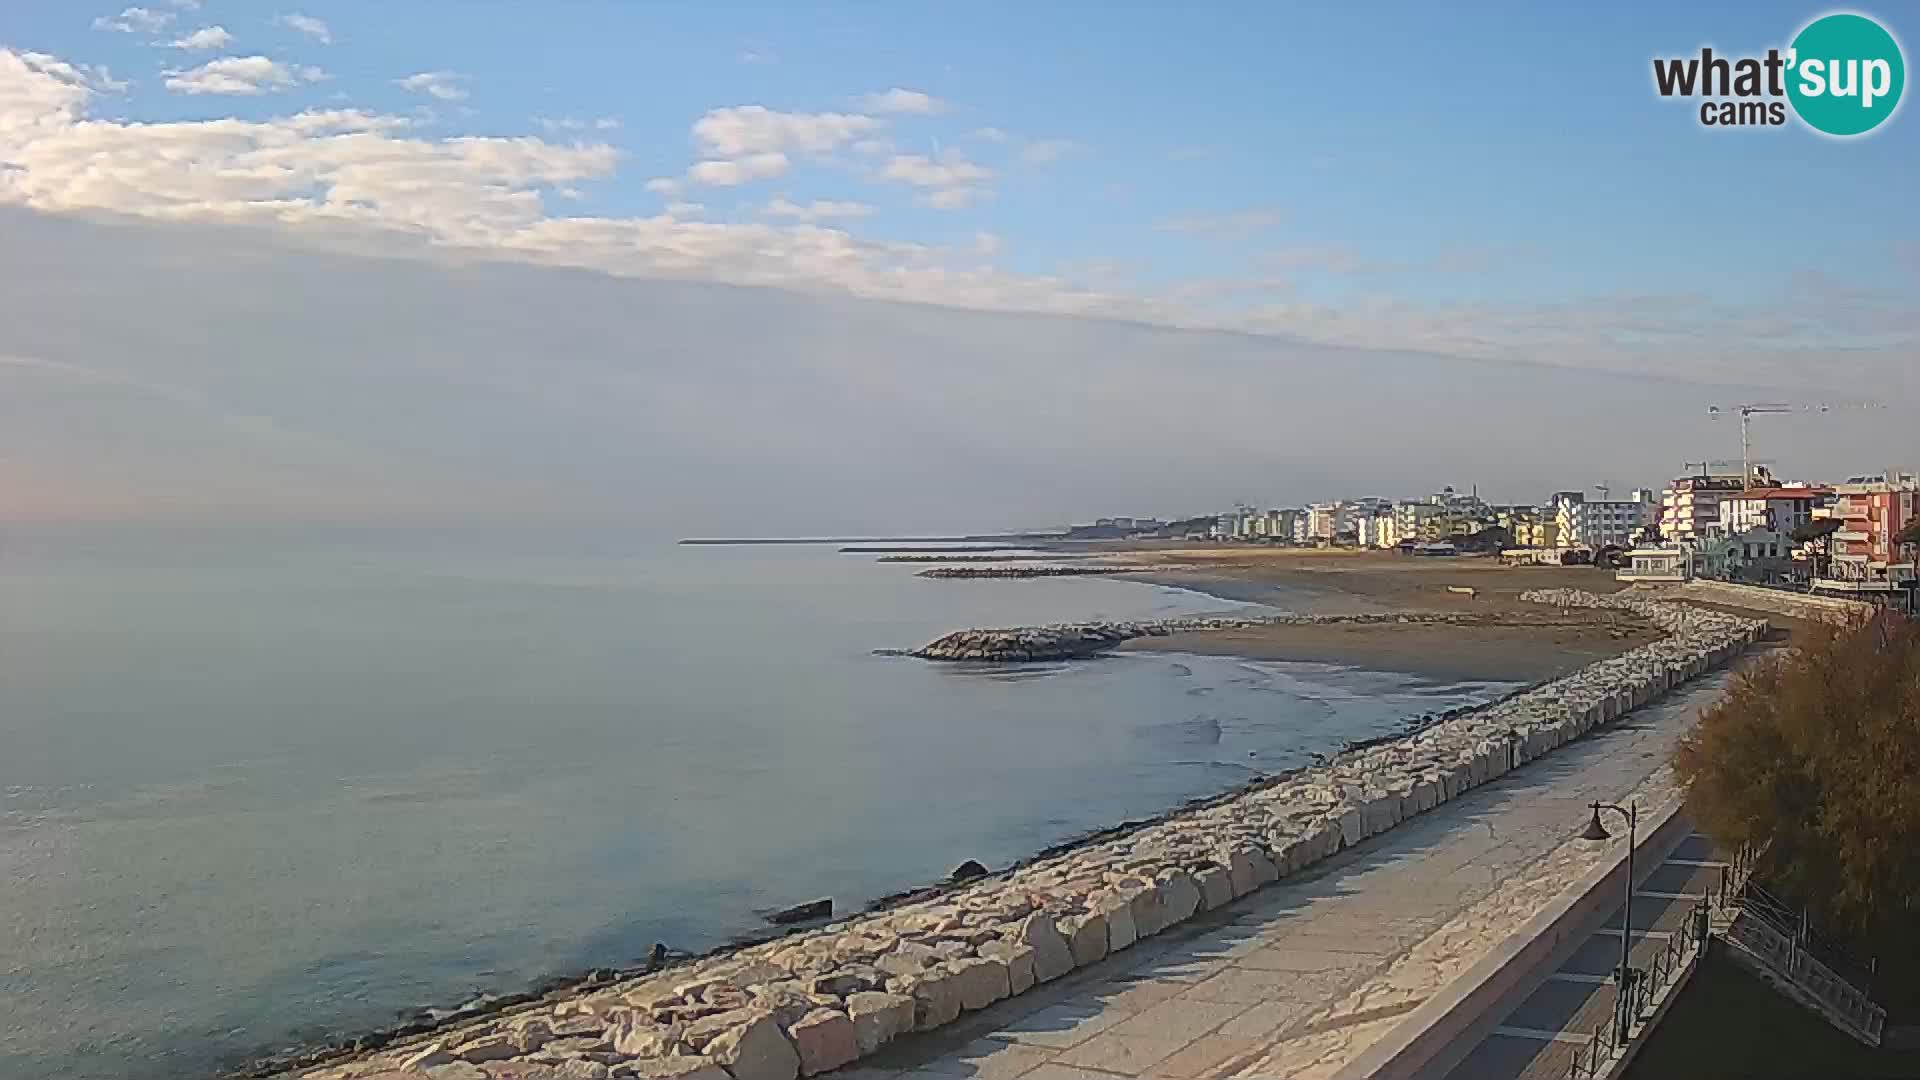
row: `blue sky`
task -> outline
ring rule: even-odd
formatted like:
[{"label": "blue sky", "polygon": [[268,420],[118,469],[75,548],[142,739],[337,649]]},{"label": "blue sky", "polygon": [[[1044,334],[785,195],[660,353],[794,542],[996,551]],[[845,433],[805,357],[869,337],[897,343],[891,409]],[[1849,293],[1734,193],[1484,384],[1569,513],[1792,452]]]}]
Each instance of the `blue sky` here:
[{"label": "blue sky", "polygon": [[[838,167],[799,163],[779,178],[696,194],[710,220],[746,219],[771,197],[860,201],[875,210],[853,226],[864,237],[966,246],[982,230],[1000,238],[996,264],[1019,274],[1055,274],[1108,260],[1128,264],[1127,280],[1152,288],[1194,278],[1275,274],[1315,301],[1373,292],[1420,300],[1548,302],[1569,296],[1688,290],[1733,298],[1780,289],[1806,268],[1882,282],[1898,270],[1899,241],[1913,242],[1910,200],[1897,194],[1920,170],[1920,143],[1911,122],[1843,146],[1803,130],[1704,131],[1684,103],[1658,100],[1650,90],[1649,57],[1780,45],[1819,8],[1801,4],[1604,5],[1105,5],[1096,16],[1080,5],[985,4],[941,11],[915,5],[310,3],[299,10],[328,26],[330,44],[275,21],[294,9],[210,0],[189,11],[151,0],[170,24],[158,34],[93,30],[98,12],[70,3],[13,5],[0,42],[106,67],[131,86],[95,111],[137,120],[262,119],[306,108],[351,107],[408,116],[432,108],[420,135],[534,135],[609,143],[624,154],[615,176],[576,185],[584,198],[556,212],[645,216],[669,201],[641,184],[687,168],[690,125],[709,109],[752,104],[790,113],[863,113],[862,97],[901,86],[945,102],[938,115],[888,114],[885,135],[902,153],[954,152],[995,173],[990,196],[959,212],[918,206],[911,188],[863,183]],[[323,67],[327,79],[257,96],[182,95],[165,90],[161,71],[228,54]],[[1155,228],[1174,219],[1245,214],[1274,222],[1203,236]],[[393,80],[435,70],[456,72],[457,103],[407,92]],[[234,35],[225,49],[190,53],[151,44],[214,24]],[[1356,274],[1305,264],[1309,253],[1338,251],[1376,271]],[[618,119],[619,129],[547,132],[540,121]],[[1034,142],[1058,148],[1046,162],[1022,161]],[[1001,143],[970,134],[986,127],[1006,133]]]},{"label": "blue sky", "polygon": [[[857,418],[909,406],[956,451],[1005,444],[1011,415],[1039,424],[1159,423],[1169,394],[1208,414],[1224,390],[1159,372],[1192,364],[1203,377],[1273,366],[1241,426],[1257,457],[1299,376],[1378,379],[1354,348],[1461,364],[1436,393],[1484,398],[1497,363],[1627,378],[1608,400],[1631,412],[1636,378],[1713,388],[1677,407],[1685,430],[1639,434],[1650,458],[1699,457],[1704,401],[1783,389],[1920,404],[1920,233],[1910,189],[1920,170],[1920,132],[1910,106],[1869,137],[1838,142],[1801,127],[1707,130],[1692,103],[1656,97],[1653,57],[1762,53],[1829,8],[1802,4],[1039,4],[509,3],[144,0],[144,6],[13,0],[0,20],[0,221],[115,221],[128,250],[208,286],[164,314],[220,327],[238,315],[212,252],[273,250],[276,273],[346,274],[298,252],[393,256],[418,263],[404,288],[459,311],[463,262],[594,271],[633,285],[636,311],[659,299],[661,281],[746,286],[728,315],[769,342],[788,332],[821,344],[782,378]],[[205,453],[204,420],[236,445],[191,464],[198,478],[257,454],[366,453],[366,476],[390,470],[318,371],[288,365],[277,381],[234,374],[306,312],[259,307],[228,368],[183,350],[172,361],[127,350],[110,325],[71,327],[67,338],[0,333],[0,376],[138,393],[171,413],[154,423]],[[739,385],[685,383],[678,356],[633,356],[634,329],[580,337],[578,383],[500,363],[484,385],[469,370],[355,344],[365,364],[407,371],[434,403],[515,387],[553,407],[551,433],[562,439],[607,388],[599,348],[647,367],[619,386],[663,380],[722,417]],[[913,311],[931,306],[1012,319],[939,324],[1009,365],[1057,363],[1061,389],[1091,386],[1108,354],[1126,350],[1129,377],[1075,408],[921,390],[961,361],[928,368]],[[910,304],[870,337],[787,302],[793,296]],[[64,298],[91,296],[89,275],[55,281],[25,240],[0,253],[0,270]],[[1878,468],[1912,442],[1895,427],[1830,453],[1836,468]],[[579,278],[527,277],[534,317],[566,322]],[[759,423],[828,454],[843,453],[766,402]],[[1398,427],[1437,457],[1468,450],[1454,428]],[[1243,346],[1119,332],[1123,325],[1247,336]],[[75,443],[52,469],[107,469],[98,446]],[[343,311],[342,326],[413,325],[404,312]],[[650,436],[697,438],[701,427],[661,413]],[[1016,317],[1037,313],[1090,324],[1041,333]],[[1899,36],[1913,31],[1906,9],[1872,10]],[[1402,491],[1386,472],[1350,474],[1371,491]],[[154,307],[152,282],[126,285],[125,305]],[[1083,483],[1090,464],[1062,459],[1059,484]],[[1253,473],[1220,479],[1236,494],[1264,490]],[[1526,408],[1563,408],[1549,378]],[[497,418],[507,406],[489,395],[471,406]]]}]

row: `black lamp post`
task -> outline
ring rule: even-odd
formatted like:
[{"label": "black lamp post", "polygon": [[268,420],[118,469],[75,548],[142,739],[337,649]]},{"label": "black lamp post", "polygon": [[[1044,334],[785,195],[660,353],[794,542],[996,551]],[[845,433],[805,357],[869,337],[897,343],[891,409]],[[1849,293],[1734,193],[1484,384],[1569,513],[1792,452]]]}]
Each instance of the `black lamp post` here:
[{"label": "black lamp post", "polygon": [[1596,802],[1590,805],[1593,812],[1590,822],[1579,838],[1590,841],[1603,841],[1611,838],[1601,820],[1601,810],[1608,810],[1619,813],[1626,819],[1629,827],[1629,842],[1626,865],[1626,895],[1623,914],[1621,958],[1617,974],[1617,990],[1616,1007],[1619,1045],[1625,1045],[1631,1035],[1631,1009],[1630,1005],[1632,970],[1630,966],[1632,899],[1634,888],[1633,854],[1637,839],[1637,802],[1626,807]]}]

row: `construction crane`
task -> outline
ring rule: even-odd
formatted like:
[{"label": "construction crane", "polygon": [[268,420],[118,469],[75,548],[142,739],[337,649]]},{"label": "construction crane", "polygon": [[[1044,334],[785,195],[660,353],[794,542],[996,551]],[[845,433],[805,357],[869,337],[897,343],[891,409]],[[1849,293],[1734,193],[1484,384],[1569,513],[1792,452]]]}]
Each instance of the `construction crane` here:
[{"label": "construction crane", "polygon": [[1753,476],[1750,437],[1750,419],[1755,414],[1779,414],[1801,412],[1826,412],[1844,409],[1863,409],[1884,408],[1883,404],[1876,402],[1794,404],[1790,403],[1772,402],[1768,403],[1749,403],[1726,407],[1709,404],[1708,411],[1711,418],[1716,419],[1724,412],[1736,412],[1740,415],[1742,444],[1742,485],[1751,485]]}]

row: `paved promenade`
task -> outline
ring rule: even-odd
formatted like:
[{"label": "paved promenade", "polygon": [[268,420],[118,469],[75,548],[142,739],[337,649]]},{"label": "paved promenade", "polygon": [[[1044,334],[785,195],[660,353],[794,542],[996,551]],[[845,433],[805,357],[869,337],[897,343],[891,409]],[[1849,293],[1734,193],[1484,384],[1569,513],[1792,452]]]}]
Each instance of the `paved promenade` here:
[{"label": "paved promenade", "polygon": [[1663,763],[1673,740],[1725,684],[1726,673],[1715,673],[1538,761],[1217,912],[1209,913],[1099,964],[963,1019],[949,1028],[904,1040],[834,1077],[846,1080],[977,1078],[981,1080],[1111,1080],[1116,1076],[1193,1080],[1204,1077],[1328,1078],[1600,861],[1610,845],[1575,842],[1592,800],[1663,802],[1675,795]]},{"label": "paved promenade", "polygon": [[[1565,1080],[1573,1054],[1585,1051],[1592,1033],[1613,1023],[1617,990],[1612,975],[1620,961],[1623,907],[1616,907],[1603,925],[1501,1019],[1498,1027],[1481,1040],[1450,1074],[1448,1080]],[[1718,885],[1725,863],[1709,838],[1695,833],[1682,841],[1634,892],[1631,963],[1645,970],[1672,937],[1689,933],[1688,920],[1694,906]]]}]

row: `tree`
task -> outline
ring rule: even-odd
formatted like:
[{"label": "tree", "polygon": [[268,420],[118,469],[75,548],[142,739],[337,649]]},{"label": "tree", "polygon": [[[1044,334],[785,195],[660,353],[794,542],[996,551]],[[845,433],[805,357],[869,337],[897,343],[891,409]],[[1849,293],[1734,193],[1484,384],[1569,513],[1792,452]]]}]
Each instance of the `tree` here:
[{"label": "tree", "polygon": [[1894,537],[1895,542],[1904,545],[1920,545],[1920,515],[1908,521],[1905,525]]},{"label": "tree", "polygon": [[1497,552],[1513,546],[1513,536],[1511,530],[1503,526],[1492,525],[1472,533],[1460,539],[1459,543],[1463,550],[1482,552]]},{"label": "tree", "polygon": [[1677,746],[1673,765],[1687,787],[1689,810],[1699,828],[1724,844],[1768,843],[1761,873],[1768,886],[1808,909],[1818,925],[1881,954],[1920,955],[1920,783],[1920,624],[1885,612],[1850,626],[1812,630],[1792,652],[1770,657],[1735,677],[1727,693]]},{"label": "tree", "polygon": [[1810,520],[1797,527],[1790,536],[1799,545],[1811,545],[1813,553],[1813,577],[1824,577],[1831,562],[1834,535],[1844,524],[1842,520],[1834,518]]},{"label": "tree", "polygon": [[1811,519],[1795,528],[1791,537],[1796,544],[1811,543],[1828,538],[1841,529],[1844,523],[1841,519],[1833,518]]}]

